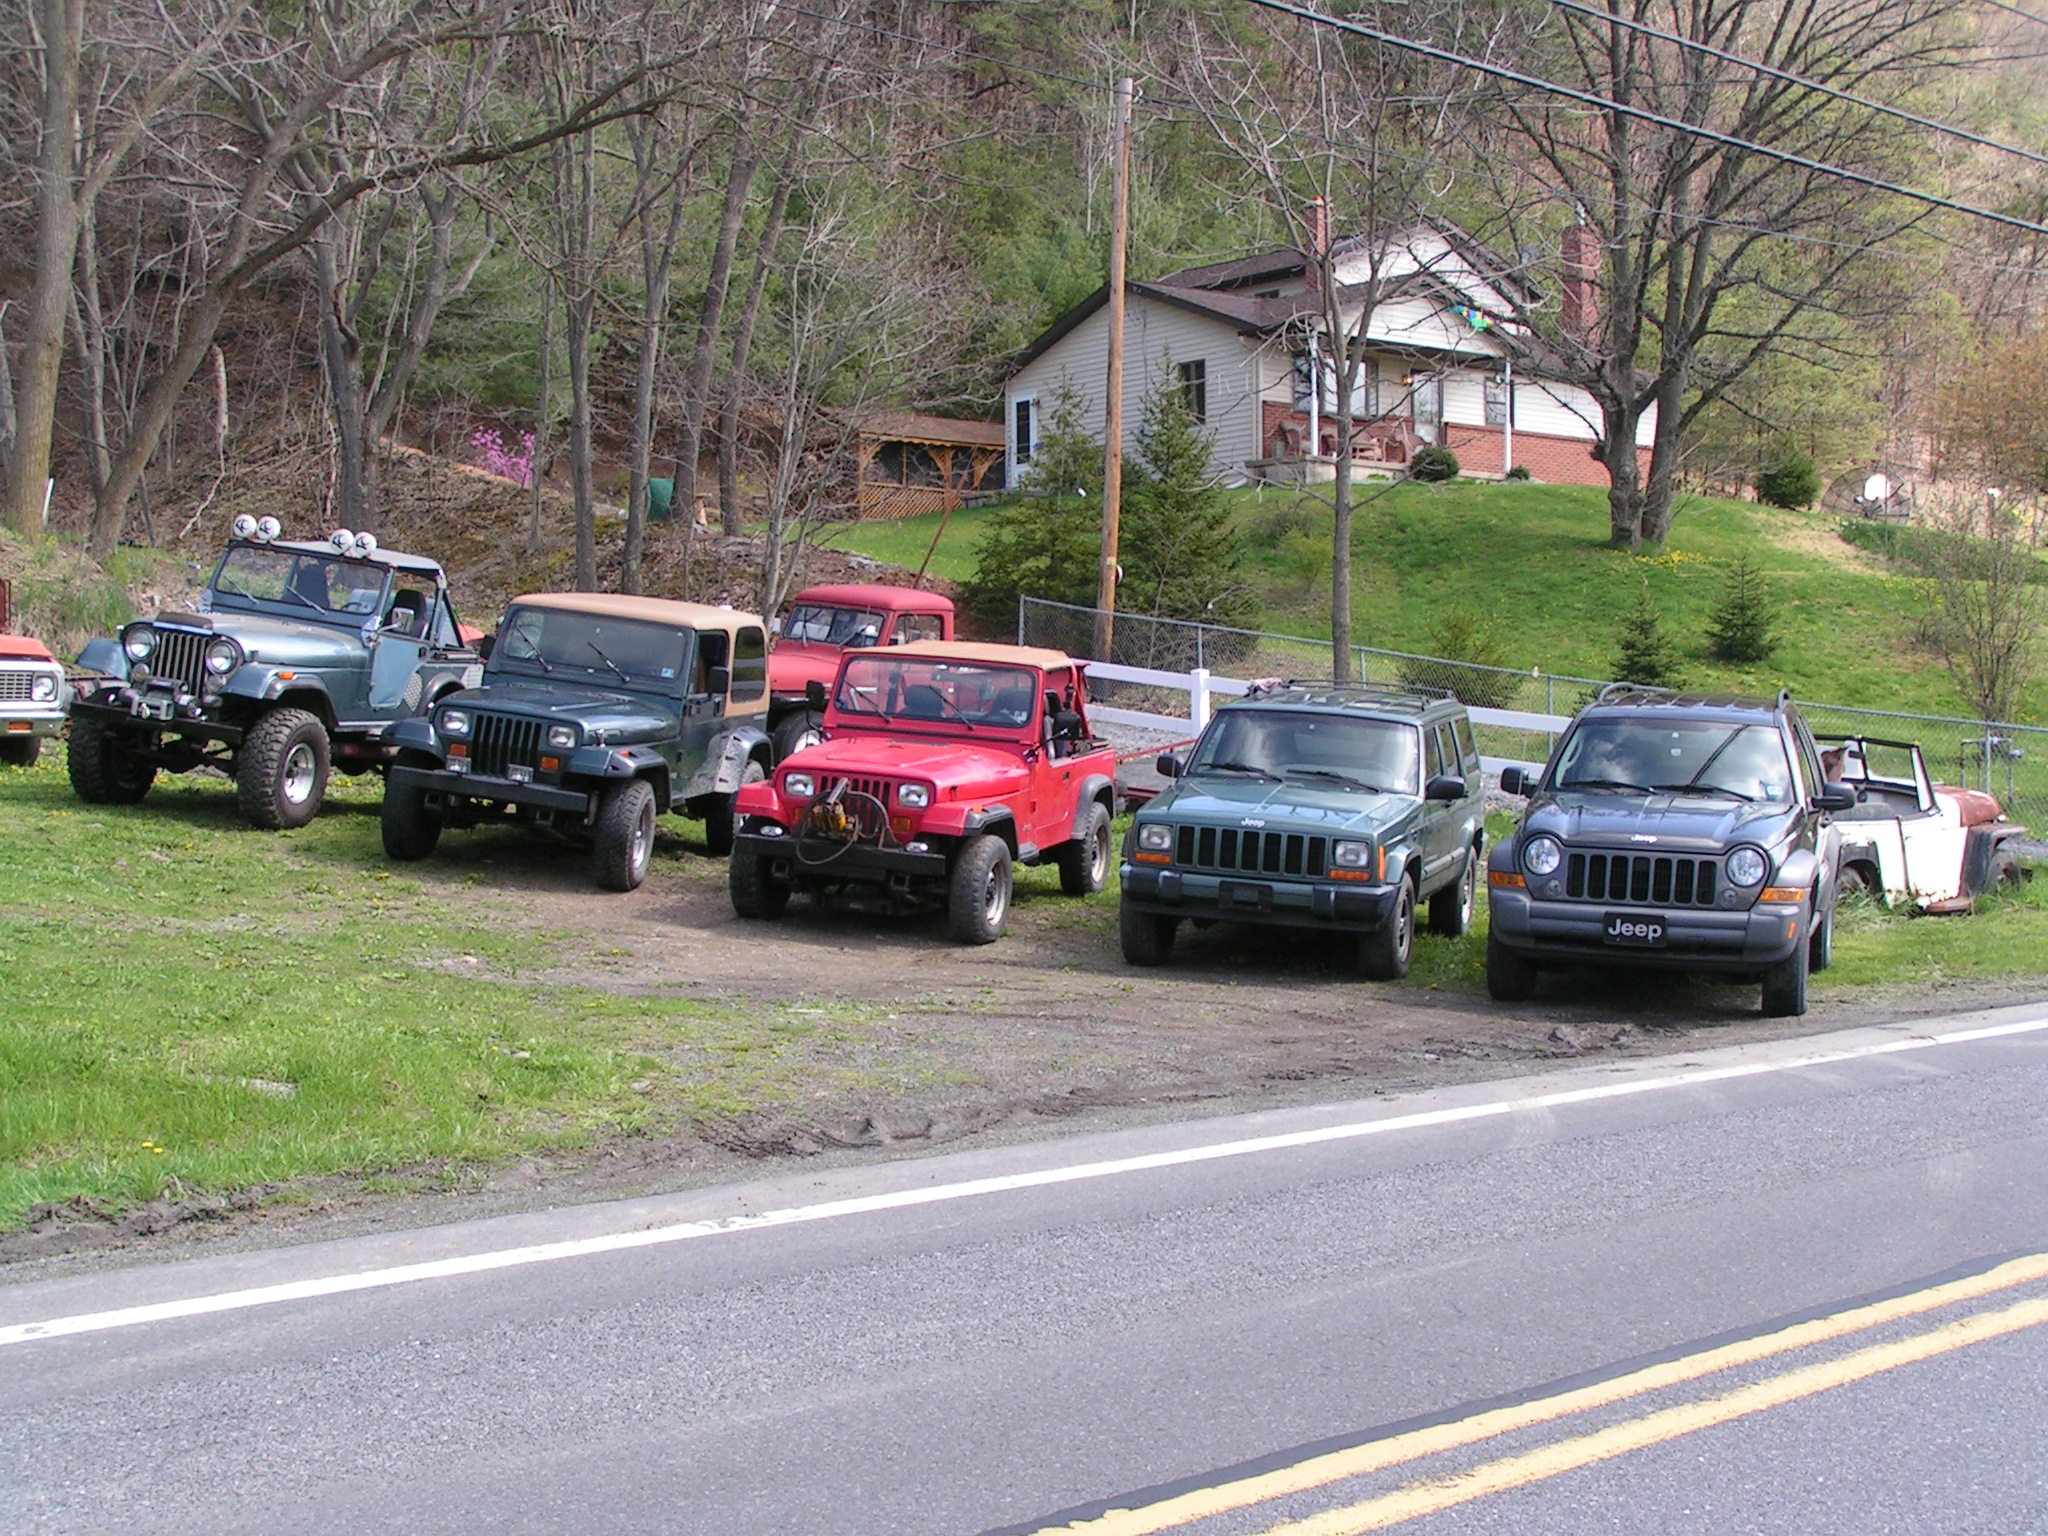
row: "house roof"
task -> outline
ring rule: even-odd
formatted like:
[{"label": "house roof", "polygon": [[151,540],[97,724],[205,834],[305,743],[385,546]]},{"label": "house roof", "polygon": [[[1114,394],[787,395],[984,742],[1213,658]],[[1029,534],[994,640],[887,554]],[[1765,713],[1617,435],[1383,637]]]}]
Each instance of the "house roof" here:
[{"label": "house roof", "polygon": [[1002,449],[1007,441],[1003,423],[945,417],[913,412],[884,412],[864,415],[854,419],[853,426],[862,436],[892,441],[907,441],[944,445]]}]

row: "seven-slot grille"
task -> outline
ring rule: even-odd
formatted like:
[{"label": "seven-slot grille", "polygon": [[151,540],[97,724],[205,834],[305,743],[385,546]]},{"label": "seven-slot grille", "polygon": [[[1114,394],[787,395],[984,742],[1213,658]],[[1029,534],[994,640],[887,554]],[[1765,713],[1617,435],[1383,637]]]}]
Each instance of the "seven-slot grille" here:
[{"label": "seven-slot grille", "polygon": [[15,702],[27,702],[33,699],[33,682],[38,673],[33,671],[20,669],[0,669],[0,701]]},{"label": "seven-slot grille", "polygon": [[509,766],[514,764],[536,768],[543,723],[536,719],[478,712],[473,714],[470,750],[471,772],[505,778]]},{"label": "seven-slot grille", "polygon": [[818,786],[818,798],[822,800],[829,796],[835,788],[844,785],[844,796],[864,795],[872,797],[886,807],[891,805],[892,782],[882,778],[862,777],[829,776],[822,779]]},{"label": "seven-slot grille", "polygon": [[1176,862],[1185,867],[1213,869],[1226,872],[1317,878],[1327,874],[1328,838],[1321,835],[1179,826],[1176,839]]},{"label": "seven-slot grille", "polygon": [[215,637],[211,634],[158,628],[156,648],[147,661],[153,678],[176,681],[190,692],[199,692],[205,675],[204,660],[206,649]]},{"label": "seven-slot grille", "polygon": [[1660,905],[1712,905],[1716,897],[1718,861],[1659,855],[1573,853],[1568,856],[1565,891],[1569,898]]}]

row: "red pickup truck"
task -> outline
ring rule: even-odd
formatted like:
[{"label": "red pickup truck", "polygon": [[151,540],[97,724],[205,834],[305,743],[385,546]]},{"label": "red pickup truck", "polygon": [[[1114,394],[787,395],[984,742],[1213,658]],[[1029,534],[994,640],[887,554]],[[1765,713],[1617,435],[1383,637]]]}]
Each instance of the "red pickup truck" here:
[{"label": "red pickup truck", "polygon": [[823,712],[808,701],[810,683],[831,687],[845,651],[926,641],[950,641],[956,633],[953,602],[933,592],[880,584],[843,584],[815,586],[797,594],[779,629],[769,660],[769,729],[777,761],[819,741]]},{"label": "red pickup truck", "polygon": [[781,762],[770,780],[742,787],[733,805],[738,824],[729,869],[729,892],[737,915],[755,920],[780,917],[793,891],[876,896],[902,908],[943,907],[957,942],[987,944],[1002,934],[1010,907],[1012,863],[1057,863],[1063,892],[1084,897],[1102,889],[1109,867],[1116,754],[1089,734],[1082,667],[1060,652],[1004,645],[913,642],[844,656],[833,688],[812,691],[828,737]]}]

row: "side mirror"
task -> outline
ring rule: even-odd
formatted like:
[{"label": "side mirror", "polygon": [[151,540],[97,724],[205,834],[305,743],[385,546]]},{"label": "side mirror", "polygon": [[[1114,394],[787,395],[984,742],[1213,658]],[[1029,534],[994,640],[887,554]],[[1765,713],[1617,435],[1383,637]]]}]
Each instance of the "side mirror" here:
[{"label": "side mirror", "polygon": [[730,693],[731,679],[730,668],[725,666],[715,666],[709,669],[708,682],[708,692],[714,695],[722,697]]},{"label": "side mirror", "polygon": [[1183,765],[1178,757],[1170,753],[1160,755],[1155,761],[1155,769],[1163,778],[1176,779],[1181,775]]},{"label": "side mirror", "polygon": [[1533,790],[1535,783],[1519,765],[1511,764],[1503,767],[1499,776],[1499,788],[1504,795],[1525,796]]},{"label": "side mirror", "polygon": [[1425,800],[1432,802],[1454,802],[1464,799],[1466,795],[1466,782],[1462,776],[1443,774],[1432,777],[1425,787]]},{"label": "side mirror", "polygon": [[1839,812],[1854,809],[1858,802],[1856,791],[1848,784],[1838,781],[1831,781],[1823,784],[1819,793],[1813,800],[1814,808],[1824,812]]},{"label": "side mirror", "polygon": [[778,616],[768,620],[768,629],[770,634],[777,637],[781,636],[783,628],[783,618]]},{"label": "side mirror", "polygon": [[399,631],[410,631],[417,616],[414,610],[408,607],[397,607],[390,611],[385,626],[388,630]]},{"label": "side mirror", "polygon": [[491,658],[495,643],[495,635],[486,634],[478,639],[474,647],[480,659],[486,662]]},{"label": "side mirror", "polygon": [[813,678],[806,683],[805,692],[805,701],[809,709],[822,712],[827,706],[827,692],[823,682]]}]

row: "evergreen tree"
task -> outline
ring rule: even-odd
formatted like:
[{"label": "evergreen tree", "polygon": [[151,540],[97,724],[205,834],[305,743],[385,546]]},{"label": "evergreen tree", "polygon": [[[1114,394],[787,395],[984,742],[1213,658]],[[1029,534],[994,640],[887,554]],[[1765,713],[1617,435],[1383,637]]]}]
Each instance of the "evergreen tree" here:
[{"label": "evergreen tree", "polygon": [[1623,618],[1612,670],[1618,680],[1651,687],[1676,688],[1683,683],[1676,647],[1661,629],[1661,616],[1645,582]]},{"label": "evergreen tree", "polygon": [[1709,634],[1710,650],[1717,659],[1737,665],[1753,665],[1766,661],[1777,648],[1777,604],[1768,582],[1746,549],[1727,573],[1711,616]]},{"label": "evergreen tree", "polygon": [[1812,457],[1796,447],[1787,446],[1757,476],[1756,489],[1759,500],[1773,506],[1789,509],[1810,507],[1820,494],[1822,488],[1820,475]]},{"label": "evergreen tree", "polygon": [[1081,428],[1081,399],[1069,380],[1062,379],[1018,499],[999,505],[991,516],[977,550],[975,574],[964,585],[967,608],[980,630],[1007,637],[1015,633],[1020,595],[1092,608],[1096,595],[1101,526],[1102,444]]},{"label": "evergreen tree", "polygon": [[1141,403],[1136,462],[1127,466],[1119,551],[1123,572],[1118,607],[1129,612],[1233,626],[1251,617],[1255,604],[1241,574],[1244,547],[1231,522],[1230,508],[1209,468],[1214,438],[1191,415],[1169,355]]}]

